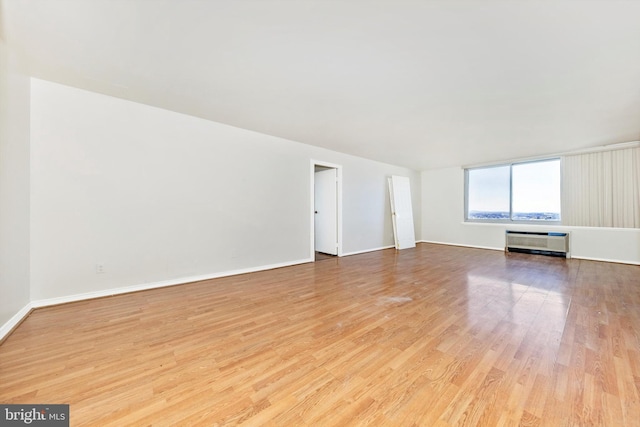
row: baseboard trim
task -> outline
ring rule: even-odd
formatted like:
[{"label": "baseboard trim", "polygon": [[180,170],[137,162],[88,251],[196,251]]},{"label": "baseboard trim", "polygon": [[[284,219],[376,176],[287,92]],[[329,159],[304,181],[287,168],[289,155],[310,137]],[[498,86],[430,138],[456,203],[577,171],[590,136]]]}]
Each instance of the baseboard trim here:
[{"label": "baseboard trim", "polygon": [[361,254],[383,250],[393,248],[395,248],[394,244],[389,246],[386,246],[369,249],[344,253],[340,256],[348,256]]},{"label": "baseboard trim", "polygon": [[606,262],[613,263],[623,264],[634,265],[640,265],[640,262],[621,260],[606,259],[600,258],[586,257],[580,256],[576,256],[572,254],[571,257],[572,259],[576,259],[592,261]]},{"label": "baseboard trim", "polygon": [[[623,264],[636,265],[640,265],[640,262],[621,260],[591,257],[577,256],[572,253],[571,256],[572,259],[578,259],[591,261],[606,262]],[[504,248],[499,248],[480,246],[457,244],[434,241],[421,240],[420,243],[429,243],[446,245],[453,246],[465,247],[483,249],[495,250],[504,251]]]},{"label": "baseboard trim", "polygon": [[32,301],[33,308],[37,308],[50,306],[85,300],[105,297],[159,288],[179,285],[201,281],[244,274],[275,269],[313,262],[310,258],[249,268],[226,271],[211,274],[185,277],[162,281],[122,287],[86,293]]},{"label": "baseboard trim", "polygon": [[459,244],[451,243],[436,241],[421,240],[420,243],[428,243],[444,245],[462,247],[481,249],[493,250],[500,251],[504,251],[504,247],[499,247],[501,248],[496,247],[482,246],[475,245]]},{"label": "baseboard trim", "polygon": [[0,344],[10,335],[12,331],[16,329],[20,324],[30,314],[34,307],[33,307],[32,303],[28,303],[6,322],[0,327]]},{"label": "baseboard trim", "polygon": [[179,285],[201,281],[268,270],[308,263],[313,262],[313,259],[308,258],[288,262],[265,265],[257,267],[227,271],[211,274],[178,278],[169,280],[122,287],[61,297],[51,298],[32,301],[17,313],[3,325],[0,328],[0,344],[34,309],[45,307],[92,299],[99,298],[165,287]]}]

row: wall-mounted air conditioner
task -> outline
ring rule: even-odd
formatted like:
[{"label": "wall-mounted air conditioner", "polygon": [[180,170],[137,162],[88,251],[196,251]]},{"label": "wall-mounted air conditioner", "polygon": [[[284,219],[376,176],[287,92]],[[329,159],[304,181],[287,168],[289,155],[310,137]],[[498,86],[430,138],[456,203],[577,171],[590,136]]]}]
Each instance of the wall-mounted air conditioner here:
[{"label": "wall-mounted air conditioner", "polygon": [[569,241],[570,233],[566,232],[542,232],[520,231],[506,230],[506,236],[505,251],[511,251],[546,254],[547,255],[564,256],[570,259],[570,250]]}]

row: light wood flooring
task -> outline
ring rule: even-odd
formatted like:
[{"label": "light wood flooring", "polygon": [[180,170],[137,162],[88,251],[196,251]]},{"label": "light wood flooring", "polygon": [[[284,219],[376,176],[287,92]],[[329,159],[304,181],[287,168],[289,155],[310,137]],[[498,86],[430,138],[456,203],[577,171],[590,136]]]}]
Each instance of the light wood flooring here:
[{"label": "light wood flooring", "polygon": [[244,275],[40,309],[33,312],[0,346],[0,403],[70,403],[72,425],[120,426],[149,425],[348,426],[352,425],[427,426],[640,426],[640,267],[420,243],[417,248],[398,252],[393,249]]}]

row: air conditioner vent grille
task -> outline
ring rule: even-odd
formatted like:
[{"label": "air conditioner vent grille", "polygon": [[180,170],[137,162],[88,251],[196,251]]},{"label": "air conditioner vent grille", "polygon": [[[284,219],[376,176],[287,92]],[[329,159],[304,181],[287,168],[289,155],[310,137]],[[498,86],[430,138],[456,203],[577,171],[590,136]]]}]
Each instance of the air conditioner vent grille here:
[{"label": "air conditioner vent grille", "polygon": [[508,230],[506,233],[506,239],[505,250],[509,251],[510,249],[527,250],[534,252],[549,252],[563,254],[568,258],[570,257],[569,244],[569,233],[545,232],[521,232]]}]

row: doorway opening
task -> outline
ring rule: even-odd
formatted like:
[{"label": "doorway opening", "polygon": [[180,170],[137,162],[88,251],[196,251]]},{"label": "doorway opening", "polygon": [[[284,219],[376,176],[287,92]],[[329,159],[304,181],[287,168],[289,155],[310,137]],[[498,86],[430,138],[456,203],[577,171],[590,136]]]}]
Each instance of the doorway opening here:
[{"label": "doorway opening", "polygon": [[311,167],[311,249],[311,257],[316,261],[327,259],[342,255],[342,226],[341,221],[342,213],[341,209],[342,189],[342,166],[334,164],[311,160]]}]

